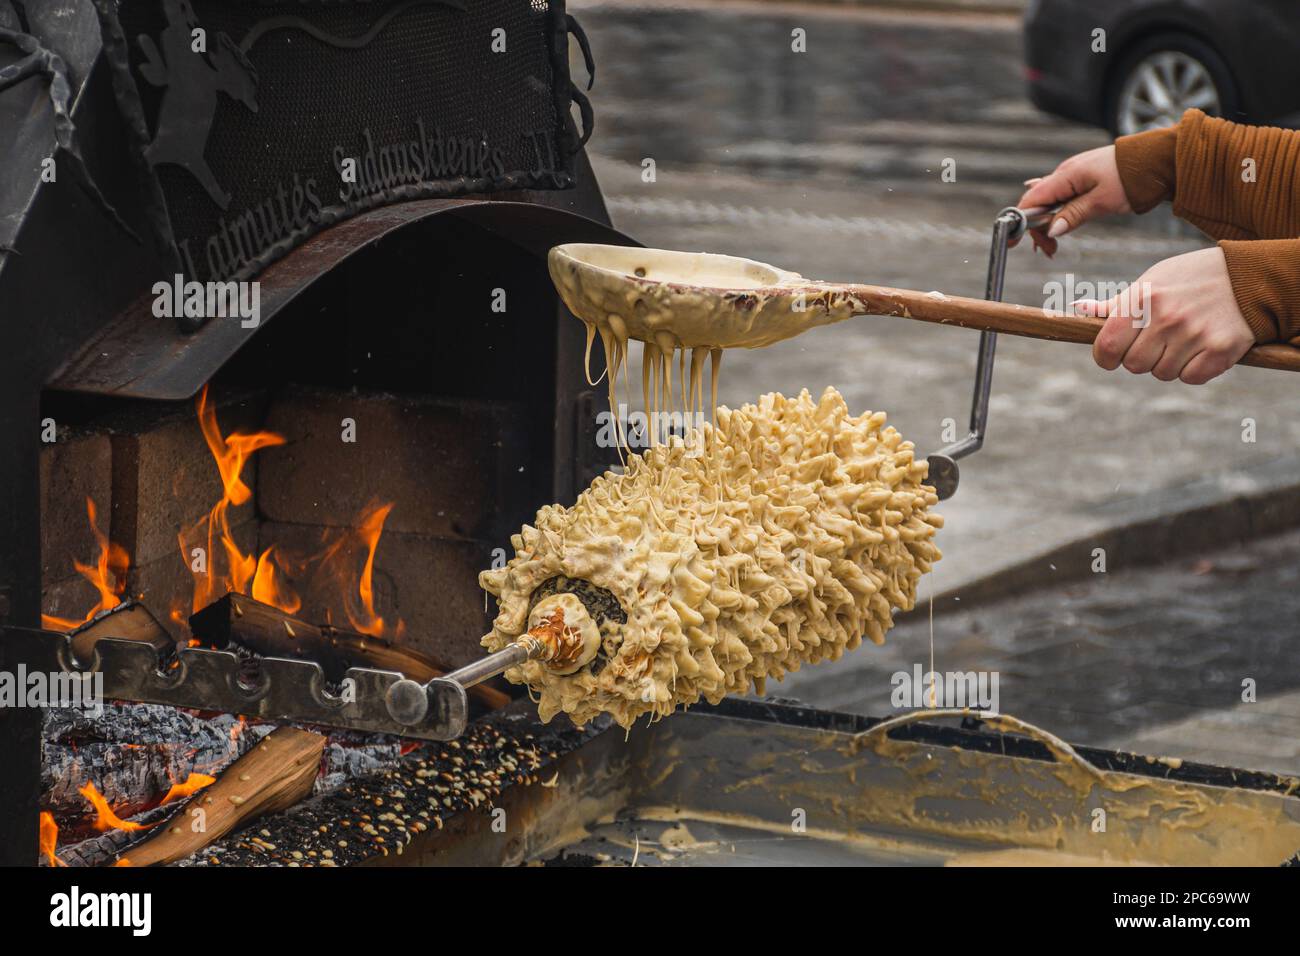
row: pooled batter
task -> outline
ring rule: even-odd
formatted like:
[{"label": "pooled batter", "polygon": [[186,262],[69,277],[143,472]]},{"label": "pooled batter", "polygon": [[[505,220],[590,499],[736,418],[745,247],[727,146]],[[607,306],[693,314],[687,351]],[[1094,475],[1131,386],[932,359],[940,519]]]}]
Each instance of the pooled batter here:
[{"label": "pooled batter", "polygon": [[553,621],[583,636],[584,653],[559,668],[534,660],[506,672],[507,679],[529,685],[544,721],[563,711],[580,725],[605,711],[626,727],[643,714],[665,716],[676,707],[764,686],[764,681],[856,648],[864,635],[881,644],[895,610],[913,607],[918,580],[941,555],[932,540],[943,519],[929,511],[938,498],[923,481],[928,467],[879,412],[852,416],[839,393],[829,388],[817,402],[805,391],[793,400],[773,393],[737,410],[722,407],[691,448],[677,438],[629,458],[624,474],[606,473],[581,494],[573,507],[547,506],[512,541],[516,554],[503,569],[481,573],[480,584],[499,599],[499,613],[482,645],[498,651],[528,630]]},{"label": "pooled batter", "polygon": [[621,343],[624,353],[629,336],[656,345],[670,356],[675,349],[761,348],[796,336],[812,328],[845,320],[863,312],[863,305],[844,286],[820,282],[752,260],[724,255],[587,244],[570,244],[553,247],[548,256],[549,275],[569,310],[612,343]]},{"label": "pooled batter", "polygon": [[604,353],[610,410],[618,410],[618,377],[627,370],[629,340],[643,341],[642,388],[646,410],[654,413],[674,408],[673,366],[677,364],[681,410],[689,414],[704,411],[703,374],[706,362],[711,366],[711,409],[716,406],[719,369],[724,348],[761,348],[796,336],[812,328],[845,320],[863,311],[863,304],[840,287],[808,280],[800,275],[751,260],[723,255],[572,243],[552,248],[547,259],[551,279],[567,307],[586,324],[588,368],[592,346],[598,333]]}]

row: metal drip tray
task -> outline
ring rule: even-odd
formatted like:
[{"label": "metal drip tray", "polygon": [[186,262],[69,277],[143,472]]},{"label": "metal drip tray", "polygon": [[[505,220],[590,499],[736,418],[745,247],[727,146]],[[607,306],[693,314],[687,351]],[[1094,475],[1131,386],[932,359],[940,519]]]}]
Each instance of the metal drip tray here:
[{"label": "metal drip tray", "polygon": [[474,823],[443,834],[421,855],[427,863],[602,865],[787,865],[810,864],[895,865],[1032,864],[1281,865],[1300,850],[1300,779],[1071,746],[1008,717],[1002,725],[1013,731],[950,726],[950,718],[879,720],[762,702],[736,700],[676,715],[625,737],[616,727],[598,735],[559,760],[555,782],[516,790],[507,801],[511,820],[526,820],[525,837],[506,846]]}]

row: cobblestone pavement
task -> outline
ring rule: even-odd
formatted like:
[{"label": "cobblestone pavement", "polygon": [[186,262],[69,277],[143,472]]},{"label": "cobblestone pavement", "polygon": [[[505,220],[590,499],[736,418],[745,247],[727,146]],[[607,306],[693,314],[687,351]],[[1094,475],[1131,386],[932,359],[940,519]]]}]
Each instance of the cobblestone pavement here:
[{"label": "cobblestone pavement", "polygon": [[[1300,532],[1293,532],[1154,568],[1096,575],[1088,580],[934,618],[934,667],[938,672],[991,671],[999,675],[999,708],[1074,742],[1239,767],[1300,774]],[[810,667],[768,687],[769,693],[793,697],[823,708],[882,716],[893,714],[891,676],[919,664],[929,670],[930,629],[923,593],[921,605],[889,633],[883,647],[864,646],[837,662]],[[1256,703],[1242,703],[1243,680],[1255,681]]]}]

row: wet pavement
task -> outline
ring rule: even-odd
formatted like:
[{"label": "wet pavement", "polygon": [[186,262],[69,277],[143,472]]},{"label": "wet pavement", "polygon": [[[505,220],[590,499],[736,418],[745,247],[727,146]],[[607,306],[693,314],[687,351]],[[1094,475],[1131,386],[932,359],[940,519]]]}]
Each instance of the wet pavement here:
[{"label": "wet pavement", "polygon": [[[1249,545],[1183,559],[1155,568],[1095,575],[1091,579],[934,617],[933,667],[938,673],[980,671],[998,675],[998,708],[1077,743],[1244,768],[1300,774],[1300,644],[1295,635],[1300,616],[1300,532],[1293,531]],[[767,688],[769,693],[796,698],[824,708],[878,716],[894,715],[892,676],[899,671],[930,670],[931,632],[924,599],[919,609],[887,634],[885,646],[863,646],[839,662],[807,668]],[[1244,703],[1242,694],[1252,685],[1256,700]]]},{"label": "wet pavement", "polygon": [[[999,182],[1023,169],[1020,181],[1074,148],[1106,142],[1099,132],[1043,121],[1023,97],[1019,33],[1014,18],[955,14],[926,15],[855,11],[806,5],[648,4],[580,2],[571,6],[591,38],[599,72],[593,95],[599,131],[591,149],[606,156],[637,163],[649,155],[668,170],[694,166],[794,183],[824,179],[886,181],[919,186],[918,177],[947,157],[959,158],[959,179]],[[805,31],[806,52],[792,51],[795,30]]]},{"label": "wet pavement", "polygon": [[[983,16],[907,17],[808,7],[774,17],[753,6],[646,8],[586,1],[575,8],[597,54],[596,129],[590,148],[616,224],[648,245],[749,256],[812,276],[979,296],[983,293],[991,221],[1001,207],[1017,199],[1025,176],[1045,171],[1055,158],[1105,141],[1104,133],[1039,115],[1024,99],[1019,78],[1019,32],[1014,18]],[[1045,563],[1032,575],[1025,564],[1069,541],[1083,546],[1118,515],[1176,510],[1196,484],[1212,483],[1220,497],[1277,490],[1295,497],[1300,486],[1300,416],[1295,415],[1297,382],[1288,374],[1241,368],[1199,389],[1097,369],[1086,347],[1004,337],[999,345],[987,444],[963,465],[962,489],[945,506],[943,585],[952,589],[1008,567],[1034,581],[1050,577]],[[973,376],[977,333],[896,319],[864,318],[817,330],[773,348],[726,355],[720,397],[733,405],[766,391],[839,388],[853,408],[881,410],[923,453],[945,445],[945,428],[965,433]],[[1010,255],[1005,298],[1035,305],[1086,282],[1122,281],[1161,259],[1206,244],[1166,215],[1099,225],[1066,242],[1054,262],[1021,247]],[[825,160],[871,149],[891,154],[886,170]],[[809,54],[790,54],[787,38],[798,23],[808,31]],[[941,182],[938,167],[945,155],[956,160],[957,181]],[[788,156],[782,163],[728,159],[760,153]],[[803,71],[850,91],[827,92],[801,75]],[[641,160],[655,159],[655,182],[643,182]],[[878,65],[885,59],[906,83]]]},{"label": "wet pavement", "polygon": [[[1105,133],[1041,115],[1023,97],[1017,20],[989,15],[906,15],[809,6],[664,4],[578,0],[570,6],[589,34],[597,58],[596,132],[589,149],[616,224],[648,245],[743,255],[822,278],[982,296],[992,218],[1022,192],[1021,182],[1077,151],[1106,143]],[[1300,608],[1276,598],[1265,570],[1235,575],[1221,588],[1173,570],[1142,571],[1153,555],[1113,532],[1196,505],[1207,509],[1189,534],[1165,534],[1159,548],[1203,548],[1234,541],[1243,530],[1220,523],[1248,496],[1271,505],[1245,521],[1247,537],[1295,523],[1300,507],[1300,381],[1285,373],[1240,368],[1199,389],[1099,370],[1084,347],[1005,337],[999,343],[988,442],[963,464],[961,489],[940,509],[948,521],[938,540],[945,553],[935,578],[939,652],[1004,663],[1015,688],[1009,654],[1038,683],[1003,706],[1074,740],[1108,744],[1233,704],[1238,674],[1267,673],[1275,687],[1300,688]],[[965,434],[978,335],[899,319],[860,318],[763,350],[727,354],[719,399],[733,405],[766,391],[838,388],[855,409],[880,409],[924,453],[946,444],[945,425]],[[1200,234],[1160,213],[1095,225],[1066,241],[1054,262],[1021,247],[1010,255],[1005,299],[1034,305],[1081,283],[1129,280],[1160,259],[1209,244]],[[804,684],[798,694],[823,705],[877,708],[880,682],[895,668],[870,649],[828,669],[834,678]],[[1076,594],[1057,585],[1063,557],[1085,565],[1098,541],[1110,548],[1111,574]],[[1051,591],[963,613],[959,598],[990,581]],[[1293,539],[1275,558],[1287,569],[1300,565],[1300,549]],[[806,30],[808,53],[790,52],[791,30]],[[920,636],[899,628],[909,662]],[[1270,722],[1300,728],[1300,707]],[[942,180],[945,159],[955,163],[956,181]],[[642,178],[645,159],[654,159],[654,182]],[[1187,600],[1155,601],[1167,589]]]}]

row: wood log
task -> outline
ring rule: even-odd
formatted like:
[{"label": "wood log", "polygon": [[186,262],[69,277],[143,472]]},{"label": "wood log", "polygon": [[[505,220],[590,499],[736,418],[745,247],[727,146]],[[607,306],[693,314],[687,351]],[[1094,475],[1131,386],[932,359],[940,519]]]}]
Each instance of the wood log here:
[{"label": "wood log", "polygon": [[144,605],[134,600],[127,600],[110,609],[99,614],[70,633],[74,654],[80,662],[87,663],[91,660],[95,643],[104,638],[137,641],[152,644],[160,655],[169,654],[174,647],[174,640]]},{"label": "wood log", "polygon": [[[188,857],[240,826],[262,815],[286,809],[309,795],[318,772],[327,737],[292,727],[283,727],[274,731],[223,772],[216,783],[199,792],[162,828],[120,855],[116,866],[145,866],[168,863]],[[195,826],[200,818],[203,826]]]},{"label": "wood log", "polygon": [[[217,647],[223,647],[232,642],[264,656],[291,657],[312,660],[320,664],[329,680],[339,682],[349,667],[354,666],[401,672],[405,677],[424,683],[453,669],[420,652],[383,639],[327,625],[312,624],[241,594],[229,593],[190,617],[189,626],[194,636]],[[511,697],[498,689],[480,684],[468,689],[469,696],[490,709],[499,709],[510,703]]]}]

